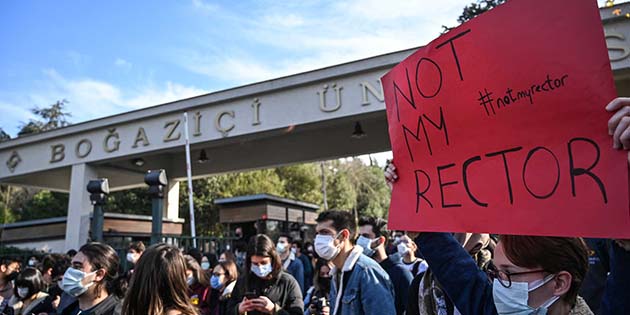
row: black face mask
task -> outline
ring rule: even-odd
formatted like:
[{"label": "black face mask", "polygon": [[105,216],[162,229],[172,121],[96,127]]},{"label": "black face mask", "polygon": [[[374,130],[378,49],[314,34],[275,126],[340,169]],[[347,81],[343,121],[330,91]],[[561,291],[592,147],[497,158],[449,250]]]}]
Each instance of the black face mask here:
[{"label": "black face mask", "polygon": [[331,277],[319,277],[319,278],[318,282],[321,289],[326,291],[330,290],[331,281]]}]

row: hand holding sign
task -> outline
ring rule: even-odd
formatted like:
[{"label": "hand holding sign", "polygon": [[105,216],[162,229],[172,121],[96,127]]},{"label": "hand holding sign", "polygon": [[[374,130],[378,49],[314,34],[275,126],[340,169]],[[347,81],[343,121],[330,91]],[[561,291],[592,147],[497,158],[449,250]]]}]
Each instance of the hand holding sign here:
[{"label": "hand holding sign", "polygon": [[[613,148],[618,149],[622,148],[627,150],[630,149],[630,98],[620,98],[613,99],[605,108],[610,112],[615,112],[608,122],[608,133],[613,136]],[[629,163],[630,161],[630,154],[629,156]]]},{"label": "hand holding sign", "polygon": [[[421,48],[383,77],[390,135],[399,179],[393,190],[389,222],[393,229],[418,231],[487,232],[502,234],[609,237],[630,238],[630,215],[628,191],[628,170],[625,153],[609,149],[609,137],[602,125],[610,118],[601,107],[615,97],[615,92],[599,13],[595,2],[581,1],[570,4],[559,0],[514,0],[462,25]],[[610,128],[618,147],[630,147],[630,107],[627,100],[612,102],[607,109],[620,112],[614,115]]]}]

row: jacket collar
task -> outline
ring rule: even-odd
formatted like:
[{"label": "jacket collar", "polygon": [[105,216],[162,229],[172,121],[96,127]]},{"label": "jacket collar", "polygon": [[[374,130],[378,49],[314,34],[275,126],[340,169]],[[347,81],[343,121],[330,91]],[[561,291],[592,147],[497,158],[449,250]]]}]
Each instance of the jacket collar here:
[{"label": "jacket collar", "polygon": [[[362,254],[363,253],[363,249],[360,245],[355,245],[346,259],[344,263],[343,267],[341,271],[346,272],[351,271]],[[331,271],[330,274],[334,276],[335,276],[338,271],[338,267],[334,266]]]}]

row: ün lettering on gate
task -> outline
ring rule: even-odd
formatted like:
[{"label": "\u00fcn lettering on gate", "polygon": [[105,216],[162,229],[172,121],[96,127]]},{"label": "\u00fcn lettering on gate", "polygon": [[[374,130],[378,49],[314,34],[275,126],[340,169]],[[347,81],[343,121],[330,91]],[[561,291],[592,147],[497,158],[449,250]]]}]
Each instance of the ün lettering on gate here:
[{"label": "\u00fcn lettering on gate", "polygon": [[578,1],[569,5],[562,0],[512,0],[454,29],[421,48],[382,77],[389,127],[389,133],[399,177],[392,193],[389,222],[391,229],[418,231],[478,232],[508,234],[630,238],[630,204],[628,194],[628,167],[627,152],[612,149],[612,139],[607,133],[607,122],[610,117],[604,106],[616,96],[599,12],[595,1]]}]

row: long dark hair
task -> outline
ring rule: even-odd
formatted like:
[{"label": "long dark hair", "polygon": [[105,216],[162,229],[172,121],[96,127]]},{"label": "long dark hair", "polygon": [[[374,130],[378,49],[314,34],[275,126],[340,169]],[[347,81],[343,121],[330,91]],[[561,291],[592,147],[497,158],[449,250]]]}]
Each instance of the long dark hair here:
[{"label": "long dark hair", "polygon": [[[24,300],[45,289],[45,285],[42,274],[39,270],[31,267],[28,267],[21,272],[17,277],[15,281],[14,292],[15,296],[20,298],[20,300]],[[20,297],[18,293],[18,287],[23,287],[28,288],[28,296],[24,297]]]},{"label": "long dark hair", "polygon": [[260,279],[251,272],[251,260],[252,256],[270,257],[271,259],[272,270],[271,275],[272,275],[271,280],[276,280],[281,272],[282,268],[281,260],[276,251],[274,242],[266,235],[262,234],[258,234],[250,239],[247,250],[247,256],[245,264],[245,272],[244,272],[248,289],[255,279]]},{"label": "long dark hair", "polygon": [[169,310],[176,310],[185,315],[197,315],[196,310],[189,300],[188,293],[188,286],[186,282],[186,262],[178,248],[167,244],[156,244],[149,247],[139,259],[133,273],[127,295],[123,303],[122,315],[163,315]]},{"label": "long dark hair", "polygon": [[93,267],[93,271],[100,269],[104,269],[106,273],[102,281],[95,284],[95,291],[98,299],[100,296],[101,289],[104,285],[108,294],[121,297],[125,294],[122,290],[121,283],[118,271],[119,269],[119,258],[115,250],[110,246],[106,244],[95,242],[84,244],[79,250],[86,258]]},{"label": "long dark hair", "polygon": [[210,285],[209,280],[207,274],[201,267],[197,261],[193,256],[189,255],[185,255],[184,258],[186,262],[186,269],[193,271],[192,272],[193,278],[201,285],[205,287],[207,287]]}]

